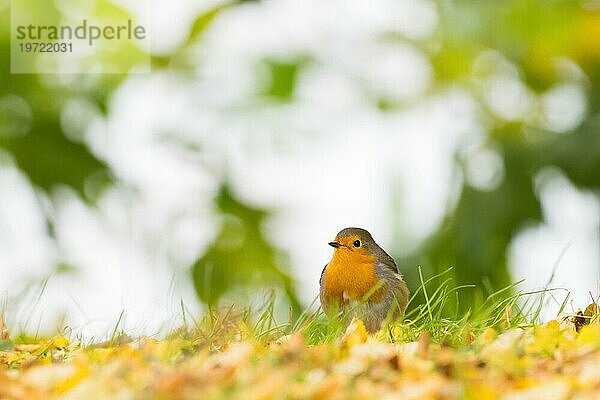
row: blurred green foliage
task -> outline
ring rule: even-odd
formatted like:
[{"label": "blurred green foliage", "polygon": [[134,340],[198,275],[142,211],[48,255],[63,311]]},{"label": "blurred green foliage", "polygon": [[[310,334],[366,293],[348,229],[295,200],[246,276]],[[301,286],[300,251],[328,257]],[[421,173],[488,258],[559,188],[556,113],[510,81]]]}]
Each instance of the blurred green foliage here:
[{"label": "blurred green foliage", "polygon": [[[47,191],[57,184],[67,184],[83,194],[84,183],[87,177],[107,169],[105,164],[96,158],[85,145],[71,141],[63,134],[60,124],[60,115],[63,103],[73,94],[69,89],[49,87],[42,83],[43,76],[10,73],[10,43],[7,29],[2,29],[0,36],[0,71],[0,99],[3,99],[0,111],[0,123],[4,134],[0,136],[0,146],[11,154],[21,170],[26,173],[32,183]],[[0,12],[0,27],[10,27],[8,12]]]},{"label": "blurred green foliage", "polygon": [[282,62],[274,60],[267,60],[266,63],[267,69],[269,73],[269,83],[264,92],[265,95],[282,101],[288,101],[292,98],[296,82],[297,75],[301,65],[301,61],[289,62]]},{"label": "blurred green foliage", "polygon": [[[459,85],[473,92],[475,98],[481,98],[473,82],[473,63],[482,52],[492,49],[516,65],[526,86],[538,95],[564,79],[556,66],[556,59],[569,59],[583,71],[588,102],[585,120],[570,133],[558,133],[533,129],[524,121],[511,122],[501,121],[489,112],[484,116],[493,122],[486,144],[497,149],[503,161],[505,176],[501,183],[491,190],[478,189],[466,184],[462,186],[456,207],[448,211],[441,227],[412,255],[399,263],[413,287],[419,284],[414,265],[421,264],[429,274],[439,273],[454,265],[457,284],[489,282],[496,289],[507,285],[512,281],[507,266],[507,249],[513,237],[523,226],[543,219],[540,201],[535,192],[534,177],[547,166],[559,167],[576,186],[596,191],[600,188],[600,12],[586,1],[564,0],[506,0],[490,2],[458,0],[436,2],[440,17],[440,26],[430,42],[411,43],[428,55],[433,66],[437,86]],[[85,191],[86,183],[92,176],[111,176],[109,167],[83,143],[67,137],[61,124],[61,112],[68,99],[84,98],[104,112],[110,96],[127,75],[98,75],[91,81],[85,76],[70,76],[67,85],[54,76],[10,74],[9,9],[4,7],[0,16],[0,148],[12,155],[17,165],[35,186],[47,191],[58,185],[69,185],[88,201],[95,199]],[[194,282],[199,298],[209,304],[215,304],[228,293],[246,287],[273,285],[281,287],[295,308],[301,307],[287,269],[287,260],[268,240],[261,229],[269,213],[243,203],[224,185],[215,201],[221,222],[216,238],[192,268]],[[186,50],[194,45],[221,13],[243,2],[231,2],[199,15],[191,26],[188,37],[172,55],[153,56],[154,68],[189,72],[192,61],[185,57]],[[270,58],[263,61],[270,79],[260,94],[283,102],[293,98],[297,74],[304,60],[283,61]],[[383,113],[403,106],[378,100]],[[59,16],[51,1],[43,5]],[[113,54],[117,60],[124,54]],[[468,307],[472,299],[464,302]]]},{"label": "blurred green foliage", "polygon": [[284,254],[276,250],[263,234],[263,225],[268,214],[265,210],[254,208],[243,203],[234,197],[229,187],[225,184],[219,192],[216,202],[221,221],[220,228],[216,238],[204,254],[193,266],[193,275],[196,292],[201,300],[210,305],[217,305],[219,300],[226,294],[241,289],[263,287],[271,285],[283,288],[285,295],[295,311],[300,312],[302,307],[295,290],[291,276],[287,273],[288,261]]},{"label": "blurred green foliage", "polygon": [[[106,164],[90,151],[85,144],[67,137],[61,123],[61,117],[65,104],[72,99],[85,99],[100,110],[105,110],[108,97],[127,76],[123,74],[107,74],[86,76],[69,75],[61,76],[55,75],[11,74],[10,67],[10,19],[9,6],[0,11],[0,77],[0,149],[7,151],[33,184],[42,189],[49,191],[57,185],[66,185],[74,189],[84,198],[89,201],[94,200],[91,191],[84,191],[88,178],[102,176],[106,178],[98,181],[111,182],[110,172]],[[60,13],[52,2],[37,2],[31,5],[32,13],[43,13],[46,21],[52,21],[58,26],[60,19]],[[128,59],[120,54],[113,54],[112,59]],[[112,4],[110,10],[119,10]]]},{"label": "blurred green foliage", "polygon": [[[487,284],[490,292],[512,284],[507,263],[507,249],[514,235],[522,228],[543,219],[540,201],[535,192],[534,178],[545,167],[557,167],[578,187],[595,191],[600,190],[600,40],[600,10],[583,7],[586,2],[564,1],[515,0],[494,2],[463,1],[440,2],[444,48],[432,56],[439,80],[464,82],[469,88],[474,59],[482,51],[492,48],[517,65],[528,88],[539,94],[564,80],[556,60],[567,58],[575,62],[586,75],[586,90],[588,97],[587,113],[583,122],[571,132],[559,133],[533,128],[525,121],[507,123],[494,119],[494,127],[488,138],[488,145],[497,148],[503,159],[505,174],[502,184],[490,191],[479,190],[464,184],[457,204],[447,215],[441,227],[415,254],[403,261],[410,264],[422,264],[434,273],[440,273],[450,266],[455,267],[456,284]],[[461,300],[465,309],[471,307],[476,296],[486,297],[486,293],[469,292]],[[415,272],[408,269],[409,282],[419,282]]]}]

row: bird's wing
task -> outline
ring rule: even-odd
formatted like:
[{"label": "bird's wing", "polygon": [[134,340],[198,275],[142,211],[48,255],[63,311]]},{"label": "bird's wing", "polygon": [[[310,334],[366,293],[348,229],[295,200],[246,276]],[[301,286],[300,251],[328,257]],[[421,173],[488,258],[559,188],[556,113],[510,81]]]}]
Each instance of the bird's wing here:
[{"label": "bird's wing", "polygon": [[393,272],[398,273],[399,273],[399,270],[393,258],[386,253],[385,252],[385,257],[382,257],[382,264],[386,267],[392,270]]},{"label": "bird's wing", "polygon": [[328,265],[328,262],[324,267],[321,273],[320,279],[319,280],[319,284],[322,285],[322,282],[323,276]]}]

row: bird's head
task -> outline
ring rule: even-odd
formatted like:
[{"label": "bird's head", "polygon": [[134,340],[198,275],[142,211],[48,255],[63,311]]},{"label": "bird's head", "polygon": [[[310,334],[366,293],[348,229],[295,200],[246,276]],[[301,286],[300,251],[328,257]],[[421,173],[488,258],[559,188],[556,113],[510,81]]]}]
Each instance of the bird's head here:
[{"label": "bird's head", "polygon": [[335,240],[329,243],[329,245],[335,248],[334,253],[342,257],[354,259],[358,262],[364,262],[377,256],[378,250],[381,250],[374,240],[369,232],[364,229],[351,227],[343,229],[336,235]]}]

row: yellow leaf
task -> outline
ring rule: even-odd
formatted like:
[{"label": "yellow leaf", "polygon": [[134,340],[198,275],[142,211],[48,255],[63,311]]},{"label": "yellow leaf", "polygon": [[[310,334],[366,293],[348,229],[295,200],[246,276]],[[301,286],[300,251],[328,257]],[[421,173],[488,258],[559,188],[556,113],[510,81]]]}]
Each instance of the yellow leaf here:
[{"label": "yellow leaf", "polygon": [[104,362],[109,361],[107,360],[117,352],[114,348],[98,348],[89,351],[88,354],[90,361],[97,362]]},{"label": "yellow leaf", "polygon": [[6,364],[10,364],[14,362],[18,361],[22,358],[21,357],[18,353],[10,352],[4,357],[4,361]]},{"label": "yellow leaf", "polygon": [[596,348],[600,345],[600,324],[595,323],[582,327],[576,340],[578,344],[583,345],[591,345]]},{"label": "yellow leaf", "polygon": [[484,345],[488,344],[492,342],[496,339],[497,335],[497,333],[494,328],[488,327],[480,334],[476,341],[476,343],[480,345]]},{"label": "yellow leaf", "polygon": [[402,339],[403,329],[401,324],[393,324],[391,325],[390,326],[389,331],[391,338],[393,342],[401,341]]},{"label": "yellow leaf", "polygon": [[494,386],[484,383],[476,383],[466,387],[465,398],[469,399],[486,400],[494,400],[499,398],[498,390]]},{"label": "yellow leaf", "polygon": [[59,337],[53,339],[49,347],[51,349],[61,349],[66,347],[70,345],[70,341],[67,338],[63,337]]},{"label": "yellow leaf", "polygon": [[533,341],[525,348],[526,352],[531,353],[539,354],[547,356],[552,356],[563,340],[560,324],[557,320],[552,320],[544,325],[535,327],[534,330]]},{"label": "yellow leaf", "polygon": [[71,376],[57,384],[54,389],[58,393],[64,393],[72,389],[89,376],[89,370],[88,366],[84,363],[77,363],[75,371]]},{"label": "yellow leaf", "polygon": [[363,343],[367,340],[368,334],[365,326],[363,322],[359,319],[353,318],[351,322],[345,332],[342,338],[342,343],[343,343],[350,347],[358,344]]}]

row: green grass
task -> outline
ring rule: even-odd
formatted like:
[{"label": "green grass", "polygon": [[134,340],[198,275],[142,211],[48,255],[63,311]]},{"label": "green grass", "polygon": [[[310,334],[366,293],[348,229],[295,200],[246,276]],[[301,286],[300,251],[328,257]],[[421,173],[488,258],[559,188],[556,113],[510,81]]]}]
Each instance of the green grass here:
[{"label": "green grass", "polygon": [[[512,391],[539,390],[538,397],[543,398],[544,389],[549,381],[561,390],[587,393],[597,382],[578,378],[600,354],[597,303],[591,305],[578,316],[540,324],[541,312],[550,300],[559,303],[559,313],[563,312],[570,296],[559,302],[563,289],[547,289],[531,292],[519,291],[520,282],[495,291],[485,286],[454,285],[452,268],[425,279],[420,271],[419,287],[413,289],[406,314],[369,338],[359,322],[347,329],[347,319],[325,317],[317,298],[301,312],[282,312],[282,299],[273,290],[255,307],[211,308],[197,320],[180,301],[182,325],[163,338],[130,338],[122,328],[125,312],[119,315],[106,341],[87,343],[70,341],[61,336],[32,340],[30,345],[19,345],[20,338],[12,337],[0,342],[0,398],[26,392],[25,398],[61,398],[66,392],[73,398],[117,398],[124,392],[135,398],[179,399],[208,398],[333,398],[382,398],[384,394],[405,399],[403,393],[424,393],[420,398],[480,398],[483,390],[491,400]],[[479,297],[484,300],[468,308],[459,300]],[[463,291],[479,291],[477,296],[463,296]],[[556,365],[571,368],[568,376]],[[65,336],[73,336],[73,331],[65,331]]]},{"label": "green grass", "polygon": [[[492,292],[474,285],[453,285],[452,267],[438,274],[424,279],[419,268],[420,285],[412,292],[406,313],[400,321],[392,321],[383,332],[383,340],[393,342],[416,341],[423,332],[427,332],[433,342],[458,347],[469,342],[482,331],[490,327],[500,330],[518,327],[524,328],[540,322],[540,316],[544,306],[549,301],[556,301],[556,294],[567,292],[560,305],[559,313],[563,313],[570,296],[566,290],[549,288],[527,292],[518,290],[522,281]],[[307,344],[312,345],[334,342],[340,338],[347,324],[340,319],[329,319],[320,308],[317,297],[297,316],[290,310],[286,320],[278,320],[275,312],[277,299],[274,292],[270,292],[263,304],[253,308],[238,308],[234,306],[219,310],[211,309],[199,320],[191,319],[182,302],[182,309],[184,325],[168,336],[193,341],[197,347],[217,348],[232,341],[251,339],[260,342],[268,342],[298,331],[302,334]],[[460,304],[461,293],[466,290],[482,291],[484,299],[480,304],[467,308]]]}]

